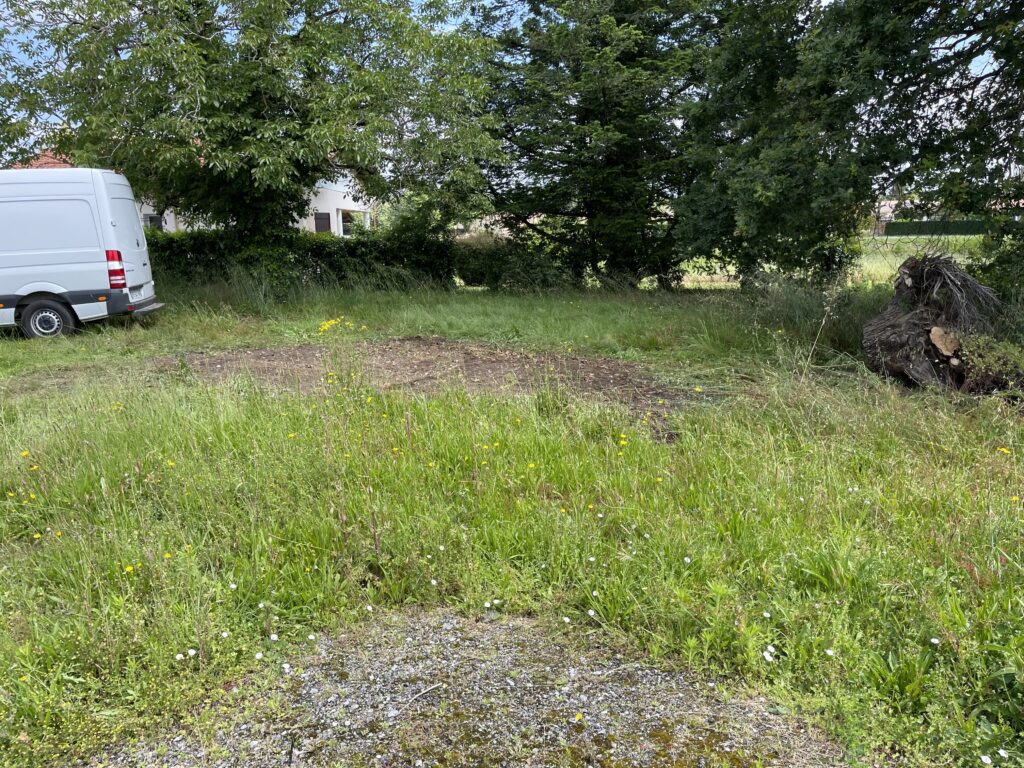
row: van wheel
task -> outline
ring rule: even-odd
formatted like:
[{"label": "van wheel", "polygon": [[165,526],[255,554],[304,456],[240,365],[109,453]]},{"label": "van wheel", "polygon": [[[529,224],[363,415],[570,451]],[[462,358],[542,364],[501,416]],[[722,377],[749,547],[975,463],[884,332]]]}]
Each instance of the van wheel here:
[{"label": "van wheel", "polygon": [[50,338],[71,333],[75,328],[74,319],[66,306],[57,302],[46,300],[40,300],[31,303],[24,308],[21,313],[20,324],[25,335],[31,338]]}]

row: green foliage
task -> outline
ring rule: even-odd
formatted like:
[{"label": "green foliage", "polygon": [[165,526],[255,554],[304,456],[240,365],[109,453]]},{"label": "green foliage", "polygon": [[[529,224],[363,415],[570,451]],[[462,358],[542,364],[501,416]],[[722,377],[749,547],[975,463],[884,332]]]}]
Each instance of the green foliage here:
[{"label": "green foliage", "polygon": [[578,282],[588,273],[634,284],[647,275],[667,276],[674,264],[672,200],[682,192],[679,171],[684,131],[680,129],[692,56],[687,7],[681,4],[608,0],[596,3],[573,0],[567,3],[492,2],[484,9],[479,27],[498,42],[500,52],[491,69],[492,109],[501,118],[495,132],[506,154],[486,169],[495,207],[508,228],[541,237]]},{"label": "green foliage", "polygon": [[327,233],[315,234],[299,230],[290,230],[267,242],[256,243],[225,230],[200,230],[172,233],[148,231],[147,239],[157,280],[182,285],[203,281],[227,282],[238,279],[240,271],[262,282],[279,297],[299,285],[340,283],[344,284],[413,285],[419,282],[450,283],[453,276],[454,247],[448,239],[428,236],[417,230],[390,229],[382,231],[361,231],[352,237],[343,238]]},{"label": "green foliage", "polygon": [[990,392],[1000,390],[1013,390],[1018,394],[1024,385],[1024,346],[1007,339],[1001,339],[982,334],[975,334],[966,337],[963,341],[962,353],[966,368],[966,380],[963,388],[967,391],[978,392]]},{"label": "green foliage", "polygon": [[11,0],[9,4],[20,33],[40,41],[33,74],[20,84],[25,91],[36,91],[53,116],[37,125],[41,146],[53,145],[80,164],[116,168],[126,174],[141,197],[199,222],[224,225],[249,235],[281,231],[305,211],[311,189],[319,181],[353,175],[369,193],[381,196],[394,189],[432,188],[466,178],[467,159],[486,153],[489,143],[476,110],[483,82],[476,70],[486,47],[451,24],[458,7],[442,2],[423,4],[402,0],[250,0],[224,3],[217,0],[171,0],[139,9],[127,0]]},{"label": "green foliage", "polygon": [[573,281],[569,268],[561,263],[556,255],[551,253],[550,244],[539,237],[523,233],[515,240],[495,236],[487,232],[481,232],[460,239],[456,244],[455,259],[455,271],[467,285],[484,286],[497,290],[521,291],[526,290],[547,290],[569,287]]},{"label": "green foliage", "polygon": [[1024,294],[1024,237],[1020,231],[989,237],[984,240],[980,249],[971,256],[970,267],[972,272],[985,283],[996,289],[1005,300],[1019,300]]}]

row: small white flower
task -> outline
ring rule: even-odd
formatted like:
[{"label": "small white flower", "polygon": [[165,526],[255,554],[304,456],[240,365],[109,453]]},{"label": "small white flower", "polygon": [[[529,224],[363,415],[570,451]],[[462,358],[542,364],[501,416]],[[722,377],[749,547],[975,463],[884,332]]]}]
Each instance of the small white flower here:
[{"label": "small white flower", "polygon": [[691,563],[691,559],[689,556],[685,556],[687,557],[684,557],[684,562],[685,564],[689,564]]},{"label": "small white flower", "polygon": [[930,639],[930,643],[933,645],[938,646],[940,643],[940,639],[934,637]]},{"label": "small white flower", "polygon": [[313,635],[312,633],[308,635],[308,640],[313,641],[315,641],[316,637],[314,633]]},{"label": "small white flower", "polygon": [[232,583],[229,585],[231,590],[235,590],[237,589],[237,585],[236,583]]},{"label": "small white flower", "polygon": [[277,634],[273,632],[270,636],[270,640],[272,641],[276,641],[279,639]]},{"label": "small white flower", "polygon": [[436,586],[437,584],[437,583],[436,579],[431,579],[430,582],[432,586]]},{"label": "small white flower", "polygon": [[767,611],[766,611],[761,615],[766,619],[770,619],[771,617],[771,613]]},{"label": "small white flower", "polygon": [[371,605],[367,605],[366,608],[367,611],[371,613],[373,612],[373,606]]},{"label": "small white flower", "polygon": [[596,560],[596,558],[592,556],[588,558],[589,563],[590,562],[595,562]]},{"label": "small white flower", "polygon": [[593,592],[592,590],[592,596],[594,597],[598,597],[598,593],[595,589]]},{"label": "small white flower", "polygon": [[569,624],[570,622],[570,618],[566,616],[564,616],[563,615],[562,620],[565,624]]},{"label": "small white flower", "polygon": [[444,552],[445,550],[445,546],[443,545],[439,545],[439,548],[438,546],[439,551]]},{"label": "small white flower", "polygon": [[229,636],[229,632],[228,631],[224,631],[221,633],[221,637],[225,639]]},{"label": "small white flower", "polygon": [[588,616],[593,617],[597,614],[595,612],[593,609],[589,609],[587,613],[588,613]]},{"label": "small white flower", "polygon": [[992,760],[990,756],[986,755],[981,755],[980,758],[981,762],[986,765],[990,765],[992,764]]},{"label": "small white flower", "polygon": [[178,661],[180,661],[184,659],[184,655],[181,653],[177,653],[174,658]]},{"label": "small white flower", "polygon": [[835,655],[835,651],[831,648],[829,648],[824,651],[826,655],[831,657]]},{"label": "small white flower", "polygon": [[499,605],[502,601],[499,599],[493,599],[493,601],[492,601],[494,605]]},{"label": "small white flower", "polygon": [[762,654],[764,658],[767,662],[772,662],[775,660],[770,652],[766,650]]},{"label": "small white flower", "polygon": [[776,653],[776,649],[773,645],[769,644],[767,647],[768,652],[772,654]]},{"label": "small white flower", "polygon": [[264,609],[265,605],[262,601],[258,604],[258,608],[260,609]]},{"label": "small white flower", "polygon": [[491,607],[491,603],[488,601],[484,603],[484,608],[486,609],[490,609]]},{"label": "small white flower", "polygon": [[603,513],[598,513],[597,516],[599,519],[604,517]]},{"label": "small white flower", "polygon": [[263,658],[263,653],[258,651],[255,655],[255,659],[258,660],[262,660]]},{"label": "small white flower", "polygon": [[195,656],[197,652],[195,649],[190,648],[186,651],[189,657],[193,657]]},{"label": "small white flower", "polygon": [[290,671],[291,667],[289,663],[286,662],[281,665],[284,672],[286,672],[286,673]]},{"label": "small white flower", "polygon": [[1009,754],[1007,750],[1001,748],[997,752],[997,753],[1000,757],[1005,759],[1009,757]]}]

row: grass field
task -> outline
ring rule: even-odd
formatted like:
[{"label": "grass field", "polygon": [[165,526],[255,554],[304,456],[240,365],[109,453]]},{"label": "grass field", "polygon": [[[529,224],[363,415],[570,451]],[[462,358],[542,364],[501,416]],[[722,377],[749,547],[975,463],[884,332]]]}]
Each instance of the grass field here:
[{"label": "grass field", "polygon": [[[886,290],[862,275],[854,286],[828,296],[785,285],[753,295],[717,290],[669,296],[588,294],[518,297],[469,292],[402,294],[321,290],[280,306],[249,290],[225,306],[195,292],[146,326],[111,324],[53,343],[0,337],[0,765],[62,765],[115,739],[136,735],[217,695],[220,682],[262,669],[313,633],[373,618],[368,610],[446,604],[472,615],[498,594],[507,612],[570,619],[567,631],[590,628],[618,636],[664,660],[721,675],[819,723],[847,745],[851,761],[933,764],[1021,764],[1024,676],[1020,407],[997,398],[970,400],[902,389],[868,374],[858,357],[859,324],[886,301]],[[354,341],[427,333],[575,355],[615,357],[643,364],[688,397],[671,419],[671,442],[623,407],[586,401],[554,385],[524,396],[468,395],[455,388],[424,397],[366,386],[351,356]],[[182,370],[155,368],[151,360],[198,349],[323,344],[331,361],[320,394],[306,396],[267,389],[248,381],[209,386]],[[346,319],[321,333],[324,320]]]}]

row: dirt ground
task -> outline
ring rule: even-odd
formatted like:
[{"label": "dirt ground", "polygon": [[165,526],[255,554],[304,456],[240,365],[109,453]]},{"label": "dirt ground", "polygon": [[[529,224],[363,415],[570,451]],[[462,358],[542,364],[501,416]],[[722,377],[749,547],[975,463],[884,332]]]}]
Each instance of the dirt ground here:
[{"label": "dirt ground", "polygon": [[399,388],[418,393],[430,393],[454,385],[476,393],[510,393],[531,391],[552,384],[572,390],[585,397],[624,404],[637,412],[665,413],[683,402],[684,393],[656,381],[643,367],[620,360],[532,353],[482,344],[419,336],[357,344],[351,361],[330,354],[322,347],[310,345],[213,353],[198,353],[159,361],[164,370],[183,367],[204,381],[222,381],[244,374],[258,381],[310,393],[323,386],[326,371],[347,367],[356,371],[362,382],[381,389]]},{"label": "dirt ground", "polygon": [[529,619],[508,617],[490,609],[471,619],[444,611],[387,613],[348,633],[314,641],[306,658],[267,657],[260,662],[281,675],[257,695],[244,693],[248,682],[240,681],[231,701],[198,718],[202,732],[185,728],[114,754],[98,756],[90,765],[104,768],[269,766],[481,767],[556,766],[566,768],[693,768],[783,766],[805,768],[844,765],[840,749],[804,724],[777,714],[767,700],[725,696],[714,683],[682,673],[656,669],[569,627],[569,635]]}]

